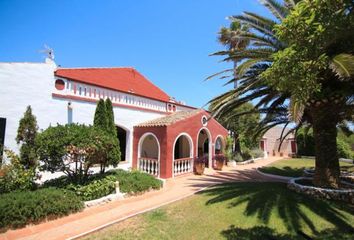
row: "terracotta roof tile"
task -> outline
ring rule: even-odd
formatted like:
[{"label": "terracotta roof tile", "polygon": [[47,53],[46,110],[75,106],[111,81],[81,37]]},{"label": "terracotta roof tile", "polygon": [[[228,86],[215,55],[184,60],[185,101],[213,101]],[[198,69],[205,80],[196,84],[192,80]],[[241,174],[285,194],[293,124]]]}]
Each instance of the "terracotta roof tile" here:
[{"label": "terracotta roof tile", "polygon": [[166,102],[170,101],[170,96],[163,91],[152,83],[136,70],[134,68],[124,67],[115,67],[113,68],[59,68],[55,71],[55,75],[61,77],[81,82],[111,89],[133,94],[158,100]]},{"label": "terracotta roof tile", "polygon": [[180,111],[167,116],[151,120],[137,125],[136,127],[151,127],[168,126],[180,121],[186,119],[195,115],[205,110],[201,109],[195,109],[197,110],[187,111]]}]

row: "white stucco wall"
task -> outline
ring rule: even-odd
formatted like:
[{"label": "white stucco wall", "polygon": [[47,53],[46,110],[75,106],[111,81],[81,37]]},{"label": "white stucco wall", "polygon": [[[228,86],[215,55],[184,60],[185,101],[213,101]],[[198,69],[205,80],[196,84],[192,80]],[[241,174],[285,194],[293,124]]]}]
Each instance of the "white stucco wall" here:
[{"label": "white stucco wall", "polygon": [[[93,124],[94,113],[97,103],[84,101],[59,98],[53,98],[51,93],[56,93],[54,73],[56,66],[54,62],[47,60],[47,63],[0,63],[0,117],[6,118],[5,148],[6,147],[18,152],[18,147],[15,140],[19,121],[23,115],[28,105],[31,105],[34,114],[37,118],[38,125],[40,129],[46,129],[49,125],[64,124],[68,123],[68,103],[71,102],[73,122],[87,124]],[[153,112],[136,109],[121,107],[114,107],[115,123],[121,127],[127,130],[127,139],[126,160],[131,163],[132,156],[133,132],[133,126],[139,123],[163,116],[163,113]]]}]

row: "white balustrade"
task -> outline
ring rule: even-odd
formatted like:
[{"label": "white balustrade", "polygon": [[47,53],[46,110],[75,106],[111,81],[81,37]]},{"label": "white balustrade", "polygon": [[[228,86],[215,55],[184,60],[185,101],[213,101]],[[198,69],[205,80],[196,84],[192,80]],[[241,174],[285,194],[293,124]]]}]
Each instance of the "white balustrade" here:
[{"label": "white balustrade", "polygon": [[174,166],[173,170],[174,172],[174,176],[175,176],[191,172],[193,171],[193,158],[182,158],[180,159],[175,159],[174,162]]},{"label": "white balustrade", "polygon": [[160,175],[159,174],[159,163],[158,159],[148,158],[139,158],[139,164],[138,162],[139,169],[140,171],[156,176]]}]

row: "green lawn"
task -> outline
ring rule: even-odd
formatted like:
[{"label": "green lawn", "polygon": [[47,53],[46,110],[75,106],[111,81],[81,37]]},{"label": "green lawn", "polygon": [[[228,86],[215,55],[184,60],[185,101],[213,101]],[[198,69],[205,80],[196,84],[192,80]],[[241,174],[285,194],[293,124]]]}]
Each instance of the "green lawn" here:
[{"label": "green lawn", "polygon": [[[306,168],[311,168],[315,167],[315,160],[313,159],[304,159],[294,158],[292,159],[286,159],[278,161],[274,163],[261,168],[260,169],[261,172],[272,174],[284,176],[295,177],[299,177],[303,175],[303,170]],[[340,162],[341,169],[347,171],[354,172],[354,165],[351,163]]]},{"label": "green lawn", "polygon": [[220,185],[185,199],[158,209],[129,219],[88,236],[84,239],[201,239],[242,239],[246,240],[271,239],[310,239],[309,237],[316,239],[354,239],[354,230],[351,226],[354,222],[354,210],[345,205],[314,199],[298,194],[287,189],[285,184],[279,183],[234,183]]}]

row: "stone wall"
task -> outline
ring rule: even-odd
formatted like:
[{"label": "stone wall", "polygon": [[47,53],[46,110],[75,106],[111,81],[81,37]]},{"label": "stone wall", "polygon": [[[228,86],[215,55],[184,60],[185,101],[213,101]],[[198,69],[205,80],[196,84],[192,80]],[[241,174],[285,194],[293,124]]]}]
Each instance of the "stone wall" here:
[{"label": "stone wall", "polygon": [[327,199],[343,201],[352,204],[354,204],[354,189],[342,189],[344,190],[330,189],[321,188],[310,186],[302,185],[296,182],[298,180],[312,180],[312,178],[306,177],[301,177],[299,178],[294,178],[289,181],[288,185],[287,185],[289,189],[296,191],[296,192],[305,194],[311,196],[315,198]]}]

